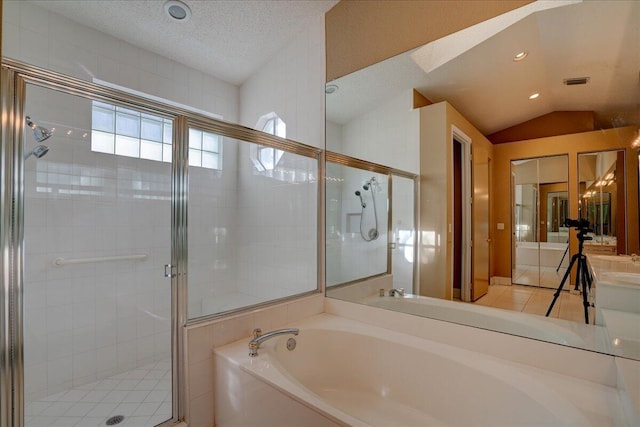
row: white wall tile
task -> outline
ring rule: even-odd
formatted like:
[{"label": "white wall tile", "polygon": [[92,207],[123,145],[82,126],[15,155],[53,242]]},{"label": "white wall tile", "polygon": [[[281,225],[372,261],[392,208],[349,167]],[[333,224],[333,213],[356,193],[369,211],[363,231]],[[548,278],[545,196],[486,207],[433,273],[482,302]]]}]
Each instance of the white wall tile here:
[{"label": "white wall tile", "polygon": [[[153,270],[139,272],[133,263],[54,267],[50,264],[57,257],[73,258],[120,254],[127,250],[147,249],[150,254],[161,253],[166,260],[169,256],[170,208],[160,209],[157,203],[139,203],[141,210],[134,210],[130,199],[122,199],[117,192],[131,185],[138,173],[157,174],[152,164],[148,171],[141,161],[91,153],[85,141],[57,134],[56,146],[41,162],[34,162],[32,174],[27,176],[27,206],[32,203],[27,216],[27,239],[26,286],[46,280],[46,297],[29,298],[24,307],[43,309],[26,311],[25,323],[30,332],[53,338],[42,343],[42,354],[58,357],[44,364],[33,358],[33,364],[46,380],[29,379],[34,389],[53,391],[72,384],[73,379],[84,379],[105,372],[134,367],[138,361],[157,355],[168,357],[170,349],[170,300],[167,292],[153,291],[150,287],[168,286],[168,282],[140,281]],[[29,2],[4,2],[3,53],[10,57],[87,80],[95,77],[222,115],[226,121],[237,122],[240,116],[239,88],[68,20]],[[285,74],[281,73],[288,63],[273,62],[246,87],[245,97],[249,97],[252,85],[262,86],[262,81],[278,81],[279,89],[274,91],[271,84],[264,86],[280,105],[272,104],[255,93],[258,104],[245,112],[251,123],[264,104],[287,114],[291,138],[317,146],[323,146],[324,53],[322,23],[320,18],[301,40],[294,40],[281,54],[294,66]],[[55,122],[89,130],[90,110],[87,100],[60,99],[43,91],[29,93],[28,106],[31,113]],[[216,194],[216,220],[202,226],[232,229],[237,226],[237,171],[232,177],[224,176]],[[264,268],[286,279],[287,284],[264,295],[272,297],[295,289],[296,274],[315,281],[314,269],[291,270],[272,266],[282,259],[269,247],[254,247],[256,257],[268,255]],[[217,329],[217,340],[248,336],[258,318],[250,314]],[[310,303],[305,309],[290,311],[284,305],[259,314],[261,320],[274,327],[317,307]],[[223,267],[220,282],[203,292],[223,292],[238,281],[231,256],[217,259]],[[85,197],[56,191],[60,188],[86,189],[102,181],[104,195]],[[214,249],[214,253],[236,253],[235,237],[227,234],[227,240]],[[262,277],[249,265],[245,266],[253,281],[249,285],[264,291]],[[238,153],[225,150],[225,155],[235,167]],[[84,350],[72,364],[69,357],[71,351]],[[203,221],[211,220],[208,207],[203,206]],[[36,192],[36,186],[53,188],[51,193]],[[159,317],[154,321],[140,310],[152,311]],[[300,236],[287,229],[287,239],[294,240]],[[26,23],[14,17],[36,16]],[[271,221],[278,219],[280,211],[273,209]],[[297,212],[298,223],[308,214]],[[315,251],[306,255],[315,262]],[[273,235],[261,234],[261,239],[270,239]],[[142,243],[150,241],[153,247],[143,247]],[[309,76],[309,67],[319,68]],[[259,202],[268,201],[264,194]],[[259,226],[256,233],[265,233]]]}]

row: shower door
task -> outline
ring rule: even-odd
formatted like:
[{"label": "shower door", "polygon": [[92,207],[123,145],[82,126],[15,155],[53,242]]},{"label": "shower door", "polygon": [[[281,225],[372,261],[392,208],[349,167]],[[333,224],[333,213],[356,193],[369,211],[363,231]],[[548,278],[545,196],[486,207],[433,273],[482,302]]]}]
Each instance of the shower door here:
[{"label": "shower door", "polygon": [[[112,101],[90,99],[38,86],[27,83],[23,113],[31,118],[23,127],[24,179],[23,311],[22,315],[24,426],[61,425],[157,425],[172,418],[172,281],[164,277],[163,265],[172,262],[172,118]],[[51,134],[43,140],[43,132]]]}]

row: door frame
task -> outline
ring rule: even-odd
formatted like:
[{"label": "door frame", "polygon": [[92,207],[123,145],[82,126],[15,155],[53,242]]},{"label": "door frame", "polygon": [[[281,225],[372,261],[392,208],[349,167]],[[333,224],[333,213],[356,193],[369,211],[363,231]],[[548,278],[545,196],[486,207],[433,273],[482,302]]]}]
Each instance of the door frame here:
[{"label": "door frame", "polygon": [[[471,301],[473,284],[472,279],[472,263],[473,257],[472,236],[472,178],[473,174],[472,155],[472,139],[456,126],[452,124],[451,131],[451,155],[453,160],[453,151],[455,148],[454,140],[460,142],[461,156],[461,167],[462,229],[458,231],[462,233],[461,239],[462,245],[461,257],[462,261],[461,270],[461,301]],[[453,296],[453,289],[454,265],[453,256],[451,256],[450,282],[451,290]],[[452,243],[451,254],[454,253],[456,230],[452,226]],[[455,202],[452,195],[451,200],[451,211],[453,217]],[[450,176],[452,184],[454,169],[452,166]]]}]

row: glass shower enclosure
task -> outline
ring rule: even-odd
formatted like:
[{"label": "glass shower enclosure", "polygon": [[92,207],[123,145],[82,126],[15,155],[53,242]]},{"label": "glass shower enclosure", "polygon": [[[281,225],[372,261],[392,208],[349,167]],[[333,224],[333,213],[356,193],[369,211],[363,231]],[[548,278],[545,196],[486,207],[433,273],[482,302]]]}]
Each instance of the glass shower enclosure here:
[{"label": "glass shower enclosure", "polygon": [[[2,268],[0,298],[0,426],[15,427],[97,425],[171,426],[185,417],[184,326],[319,291],[324,275],[318,272],[319,252],[320,195],[324,192],[321,150],[156,101],[8,60],[2,66],[1,222]],[[272,154],[271,163],[264,163],[265,154]]]}]

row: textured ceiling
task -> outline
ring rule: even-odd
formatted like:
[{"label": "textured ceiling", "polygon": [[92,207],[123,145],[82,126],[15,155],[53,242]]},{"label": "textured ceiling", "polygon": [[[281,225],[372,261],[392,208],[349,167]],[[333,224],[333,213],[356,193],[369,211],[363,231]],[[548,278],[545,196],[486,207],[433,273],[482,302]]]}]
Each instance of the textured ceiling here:
[{"label": "textured ceiling", "polygon": [[308,1],[286,0],[234,0],[230,1],[214,0],[185,0],[192,12],[191,20],[184,23],[171,21],[164,11],[162,0],[52,0],[40,1],[32,0],[35,4],[140,47],[164,56],[237,85],[242,83],[293,37],[308,25],[309,20],[321,16],[335,4],[338,0],[314,0]]},{"label": "textured ceiling", "polygon": [[[334,81],[341,88],[327,98],[327,118],[337,123],[345,123],[401,91],[416,88],[433,102],[448,101],[484,133],[488,134],[554,111],[594,111],[607,128],[639,123],[638,106],[640,98],[640,1],[618,1],[588,1],[534,13],[427,73],[422,70],[411,58],[412,51]],[[590,77],[589,84],[582,86],[564,86],[563,78]],[[529,51],[529,56],[521,62],[513,62],[512,57],[521,50]],[[529,94],[540,92],[540,97],[533,101],[528,99]]]}]

